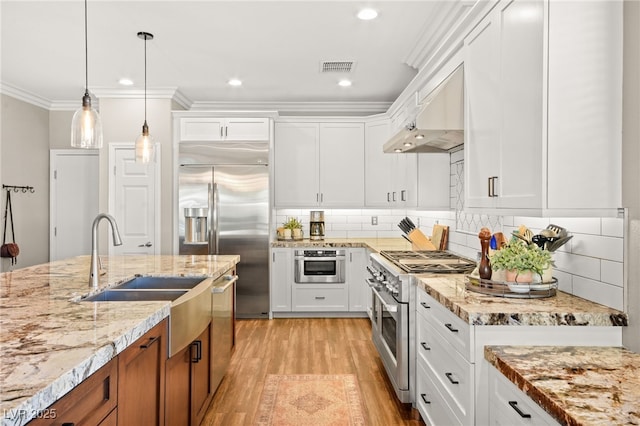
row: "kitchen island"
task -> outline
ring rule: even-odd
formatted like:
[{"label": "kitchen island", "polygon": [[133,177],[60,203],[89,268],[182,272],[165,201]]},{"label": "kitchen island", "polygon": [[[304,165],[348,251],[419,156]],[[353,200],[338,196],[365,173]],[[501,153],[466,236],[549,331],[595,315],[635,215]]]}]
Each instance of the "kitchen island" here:
[{"label": "kitchen island", "polygon": [[[80,302],[79,298],[91,291],[88,285],[90,256],[82,256],[0,273],[0,411],[2,415],[2,425],[22,425],[67,393],[167,317],[170,312],[170,302],[161,301],[147,302]],[[196,276],[217,278],[240,261],[239,256],[125,256],[103,257],[104,274],[99,277],[99,289],[118,284],[136,275],[163,276]]]}]

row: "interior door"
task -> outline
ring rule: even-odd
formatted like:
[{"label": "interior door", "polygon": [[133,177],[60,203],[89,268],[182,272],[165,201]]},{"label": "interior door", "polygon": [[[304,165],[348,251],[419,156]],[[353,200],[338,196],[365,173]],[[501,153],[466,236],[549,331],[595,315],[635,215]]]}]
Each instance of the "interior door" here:
[{"label": "interior door", "polygon": [[99,161],[98,151],[76,150],[51,150],[50,163],[50,252],[49,257],[50,261],[82,255],[91,254],[91,230],[92,222],[98,213]]},{"label": "interior door", "polygon": [[[159,224],[159,202],[156,187],[156,177],[159,160],[146,164],[136,163],[134,145],[130,144],[110,144],[110,164],[113,175],[111,190],[111,209],[118,225],[123,244],[118,246],[109,245],[112,254],[159,254],[159,241],[157,229]],[[156,149],[156,156],[160,150]]]}]

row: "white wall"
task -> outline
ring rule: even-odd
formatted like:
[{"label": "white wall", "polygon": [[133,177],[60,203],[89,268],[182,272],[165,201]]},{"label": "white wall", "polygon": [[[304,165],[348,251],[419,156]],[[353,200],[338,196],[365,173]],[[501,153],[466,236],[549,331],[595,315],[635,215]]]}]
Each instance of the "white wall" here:
[{"label": "white wall", "polygon": [[[11,266],[9,259],[3,259],[0,263],[3,271],[48,262],[49,255],[49,111],[5,95],[0,95],[2,104],[1,127],[1,172],[0,179],[2,183],[7,185],[34,186],[35,193],[12,192],[11,196],[16,237],[20,250],[16,265]],[[6,192],[1,191],[1,204],[2,209],[0,222],[4,227],[4,212]]]}]

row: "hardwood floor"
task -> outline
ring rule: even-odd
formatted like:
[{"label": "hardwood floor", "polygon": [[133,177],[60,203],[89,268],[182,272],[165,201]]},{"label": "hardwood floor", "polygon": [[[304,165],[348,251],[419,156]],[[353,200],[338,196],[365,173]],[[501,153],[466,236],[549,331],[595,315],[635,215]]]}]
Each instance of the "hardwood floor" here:
[{"label": "hardwood floor", "polygon": [[258,408],[263,384],[267,374],[355,374],[358,380],[365,409],[371,425],[424,425],[423,421],[412,419],[412,415],[419,418],[411,408],[398,402],[388,381],[382,364],[371,341],[370,321],[365,318],[324,318],[310,319],[237,320],[236,346],[229,369],[216,394],[203,421],[202,426],[221,425],[250,425]]}]

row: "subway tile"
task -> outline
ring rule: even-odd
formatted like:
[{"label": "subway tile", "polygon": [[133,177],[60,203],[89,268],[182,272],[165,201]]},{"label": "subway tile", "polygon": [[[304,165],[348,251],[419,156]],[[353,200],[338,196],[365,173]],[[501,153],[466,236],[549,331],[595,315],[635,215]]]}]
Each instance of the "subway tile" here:
[{"label": "subway tile", "polygon": [[348,235],[346,230],[325,230],[325,238],[347,238]]},{"label": "subway tile", "polygon": [[623,238],[624,234],[624,219],[620,218],[602,218],[602,228],[601,232],[603,236],[619,237]]},{"label": "subway tile", "polygon": [[350,238],[376,238],[377,236],[375,231],[349,230],[351,231],[347,231],[347,237]]},{"label": "subway tile", "polygon": [[355,223],[353,224],[359,223],[361,224],[366,222],[366,218],[365,216],[357,215],[348,215],[347,218],[347,223]]},{"label": "subway tile", "polygon": [[514,225],[514,217],[512,216],[503,216],[503,222],[502,220],[503,226],[508,226],[513,227]]},{"label": "subway tile", "polygon": [[564,292],[568,293],[573,294],[572,275],[568,273],[555,269],[554,268],[553,274],[554,278],[556,278],[558,282],[558,289]]},{"label": "subway tile", "polygon": [[[394,227],[390,224],[379,223],[378,225],[373,225],[372,226],[370,222],[368,223],[363,223],[361,224],[361,228],[362,230],[383,231],[391,231],[395,228]],[[397,230],[397,235],[400,236],[401,232],[399,228],[396,228]]]},{"label": "subway tile", "polygon": [[349,231],[352,230],[361,230],[362,225],[360,224],[346,223],[333,223],[335,224],[330,224],[331,230]]},{"label": "subway tile", "polygon": [[613,285],[620,287],[623,287],[624,283],[623,272],[624,268],[622,262],[614,262],[606,260],[601,260],[601,281]]},{"label": "subway tile", "polygon": [[347,223],[347,216],[341,215],[334,215],[327,217],[325,215],[325,223]]},{"label": "subway tile", "polygon": [[573,279],[573,294],[580,297],[620,310],[623,310],[623,288],[580,277],[574,276]]},{"label": "subway tile", "polygon": [[581,234],[574,234],[573,239],[570,241],[572,253],[587,256],[595,257],[603,259],[621,262],[623,261],[623,239],[619,238]]},{"label": "subway tile", "polygon": [[408,213],[407,209],[392,209],[391,212],[392,215],[395,215],[404,217],[408,215]]},{"label": "subway tile", "polygon": [[287,216],[298,216],[302,214],[302,210],[300,209],[279,209],[277,212],[278,215]]},{"label": "subway tile", "polygon": [[547,227],[550,223],[548,218],[524,217],[518,216],[513,217],[514,225],[516,228],[523,224],[529,228],[534,229],[543,229]]},{"label": "subway tile", "polygon": [[334,210],[335,214],[346,215],[344,216],[362,215],[362,210],[360,209],[341,209],[337,210],[338,209]]},{"label": "subway tile", "polygon": [[362,215],[377,216],[385,216],[390,214],[390,211],[387,209],[363,209],[361,212]]},{"label": "subway tile", "polygon": [[601,278],[600,259],[592,257],[582,256],[569,253],[557,252],[553,254],[555,269],[568,273],[596,280],[600,280]]},{"label": "subway tile", "polygon": [[384,231],[378,230],[377,233],[377,237],[380,238],[401,238],[401,231],[398,229],[396,232],[395,230],[389,231]]},{"label": "subway tile", "polygon": [[[450,154],[450,159],[451,163],[453,163],[464,160],[464,150],[460,150]],[[421,155],[426,155],[424,154],[418,154]]]},{"label": "subway tile", "polygon": [[550,223],[567,229],[568,233],[571,234],[578,233],[582,234],[601,235],[601,218],[569,218],[565,217],[561,218],[558,218],[551,218]]}]

